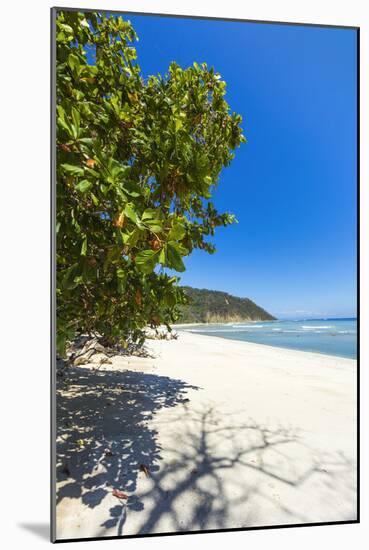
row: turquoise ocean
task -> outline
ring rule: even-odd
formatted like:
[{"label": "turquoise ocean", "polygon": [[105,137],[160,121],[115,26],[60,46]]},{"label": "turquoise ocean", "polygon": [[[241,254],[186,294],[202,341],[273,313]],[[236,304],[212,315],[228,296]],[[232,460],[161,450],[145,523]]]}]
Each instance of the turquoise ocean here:
[{"label": "turquoise ocean", "polygon": [[331,355],[355,359],[357,355],[357,320],[354,318],[336,319],[292,320],[287,320],[218,324],[211,324],[178,326],[180,330],[233,340],[250,342],[297,350],[321,353]]}]

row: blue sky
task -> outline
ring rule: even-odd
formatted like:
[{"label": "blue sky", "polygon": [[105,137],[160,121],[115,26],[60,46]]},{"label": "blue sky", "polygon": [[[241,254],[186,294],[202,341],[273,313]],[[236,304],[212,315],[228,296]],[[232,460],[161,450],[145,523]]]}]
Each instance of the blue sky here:
[{"label": "blue sky", "polygon": [[219,72],[227,83],[227,99],[232,109],[243,116],[243,126],[248,142],[240,147],[231,166],[223,171],[215,195],[217,209],[235,213],[239,221],[238,225],[219,229],[215,237],[217,253],[212,256],[197,250],[186,261],[187,271],[182,275],[181,282],[196,287],[223,290],[239,296],[247,296],[280,318],[339,316],[356,316],[356,31],[347,29],[339,29],[129,15],[139,37],[138,60],[144,75],[166,72],[172,59],[185,67],[193,63],[205,61]]}]

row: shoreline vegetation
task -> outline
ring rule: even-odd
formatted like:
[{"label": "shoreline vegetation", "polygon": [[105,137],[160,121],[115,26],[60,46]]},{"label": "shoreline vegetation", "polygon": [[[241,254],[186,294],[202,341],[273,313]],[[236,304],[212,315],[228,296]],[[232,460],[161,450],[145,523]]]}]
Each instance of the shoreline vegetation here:
[{"label": "shoreline vegetation", "polygon": [[355,462],[356,458],[355,413],[356,362],[352,360],[194,334],[178,330],[176,340],[146,340],[145,352],[138,355],[115,353],[107,360],[102,353],[96,352],[86,364],[70,366],[58,380],[57,494],[57,539],[227,528],[348,520],[356,519]]}]

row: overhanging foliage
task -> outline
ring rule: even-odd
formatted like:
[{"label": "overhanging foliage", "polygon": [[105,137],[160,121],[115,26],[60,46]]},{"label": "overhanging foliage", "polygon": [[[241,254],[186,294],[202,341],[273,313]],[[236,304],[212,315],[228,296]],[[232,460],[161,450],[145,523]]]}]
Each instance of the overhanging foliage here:
[{"label": "overhanging foliage", "polygon": [[178,319],[178,305],[185,302],[184,292],[177,286],[178,277],[167,274],[165,267],[180,273],[186,268],[182,259],[197,247],[214,253],[214,246],[205,240],[217,227],[235,222],[234,215],[217,212],[211,200],[213,187],[217,184],[221,170],[231,162],[234,150],[245,140],[240,127],[241,116],[230,112],[224,97],[226,85],[218,73],[204,63],[183,69],[173,62],[165,76],[151,76],[145,80],[136,61],[136,51],[132,44],[137,38],[131,24],[121,18],[102,14],[59,11],[57,19],[57,329],[57,347],[60,354],[64,354],[66,342],[81,332],[98,332],[109,341],[141,340],[145,325],[169,324]]}]

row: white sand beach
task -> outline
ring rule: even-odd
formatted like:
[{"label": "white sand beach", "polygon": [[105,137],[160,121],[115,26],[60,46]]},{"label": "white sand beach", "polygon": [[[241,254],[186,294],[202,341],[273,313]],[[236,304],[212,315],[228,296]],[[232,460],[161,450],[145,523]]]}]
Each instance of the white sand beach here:
[{"label": "white sand beach", "polygon": [[[111,363],[99,367],[94,363],[71,369],[69,384],[58,392],[58,458],[57,539],[173,532],[348,520],[356,520],[356,360],[346,359],[180,332],[178,340],[148,340],[149,357],[114,357]],[[128,498],[118,498],[112,494],[113,488],[124,492]]]}]

